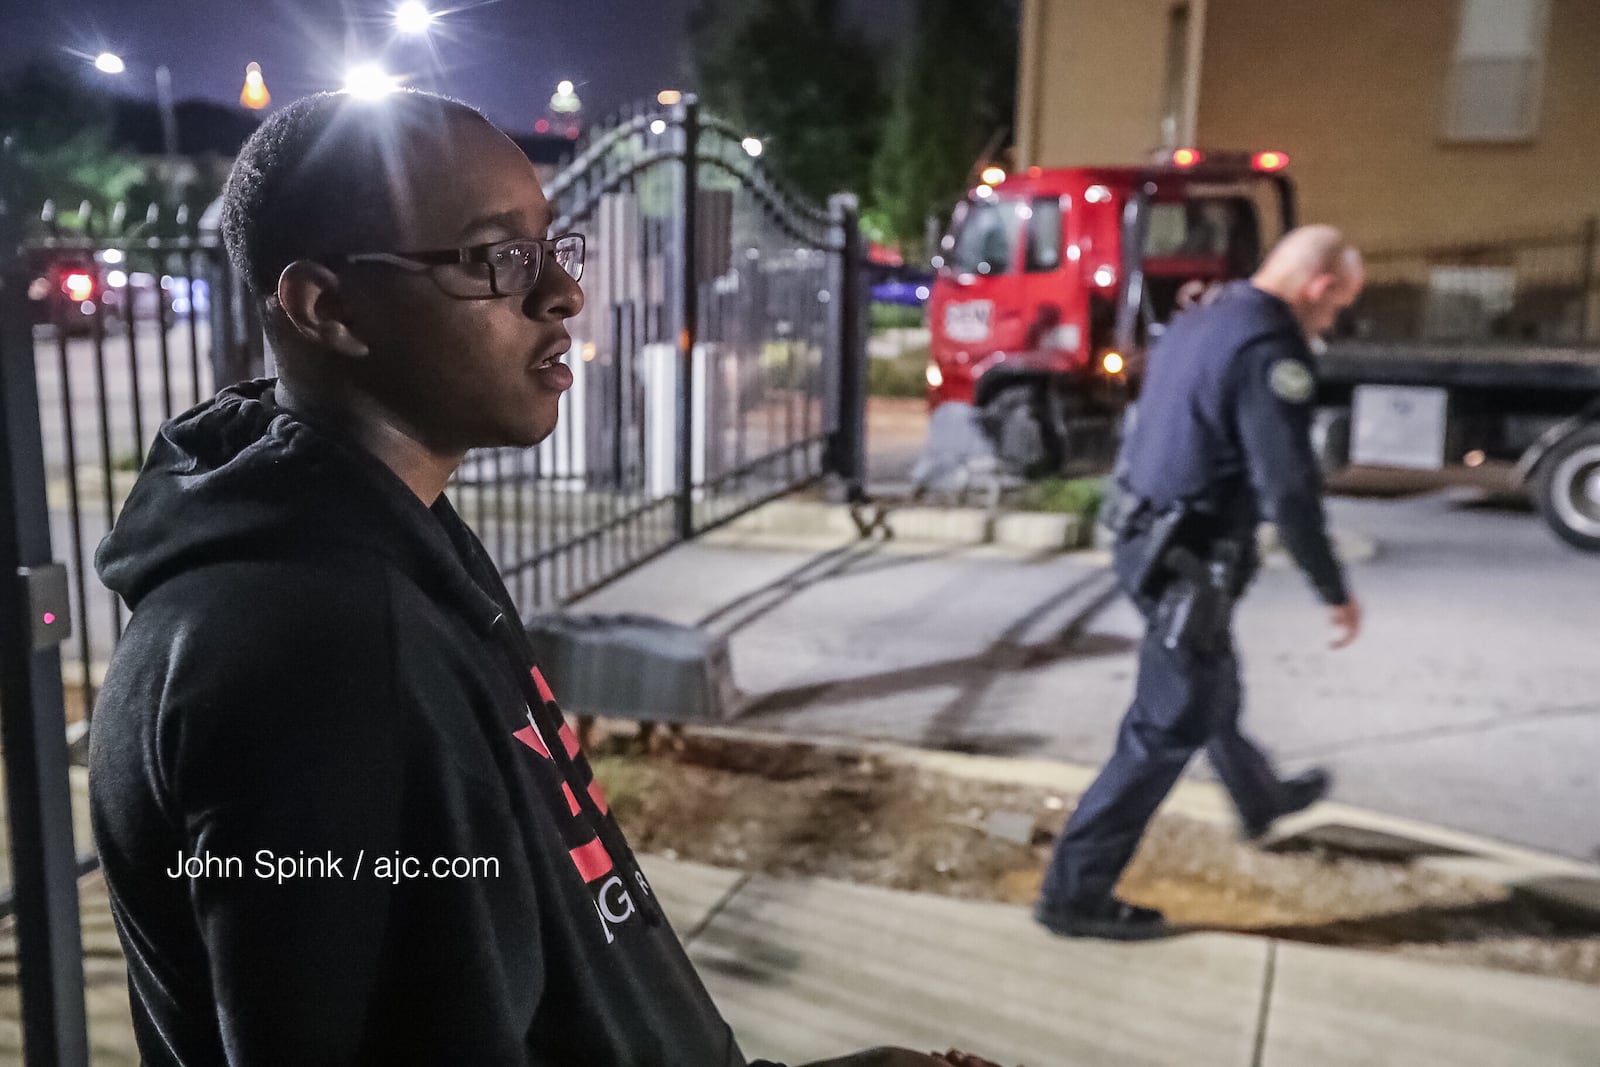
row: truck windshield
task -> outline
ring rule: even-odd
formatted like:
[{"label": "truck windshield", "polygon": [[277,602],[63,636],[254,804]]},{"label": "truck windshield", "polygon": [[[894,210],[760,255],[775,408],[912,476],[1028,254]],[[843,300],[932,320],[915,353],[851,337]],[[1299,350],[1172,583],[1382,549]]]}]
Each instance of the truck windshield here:
[{"label": "truck windshield", "polygon": [[1151,205],[1145,251],[1146,258],[1251,258],[1258,251],[1259,239],[1254,210],[1250,202],[1241,198],[1222,199],[1194,199],[1176,202],[1158,202]]},{"label": "truck windshield", "polygon": [[947,255],[947,265],[957,273],[991,275],[1005,274],[1010,271],[1020,221],[1014,201],[991,200],[968,202],[957,224],[954,240]]}]

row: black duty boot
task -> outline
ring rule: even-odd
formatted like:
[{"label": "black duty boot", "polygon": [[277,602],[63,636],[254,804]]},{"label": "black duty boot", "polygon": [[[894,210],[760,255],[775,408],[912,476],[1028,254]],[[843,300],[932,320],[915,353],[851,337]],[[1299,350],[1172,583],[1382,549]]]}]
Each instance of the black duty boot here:
[{"label": "black duty boot", "polygon": [[1258,840],[1267,834],[1275,820],[1305,810],[1324,798],[1331,788],[1331,775],[1325,769],[1315,768],[1282,782],[1283,803],[1271,817],[1261,822],[1245,822],[1241,828],[1241,837],[1248,841]]},{"label": "black duty boot", "polygon": [[1162,913],[1158,910],[1139,906],[1112,897],[1095,906],[1067,910],[1050,907],[1041,901],[1035,905],[1033,912],[1034,919],[1053,933],[1066,937],[1089,937],[1123,941],[1149,940],[1166,936],[1171,932]]}]

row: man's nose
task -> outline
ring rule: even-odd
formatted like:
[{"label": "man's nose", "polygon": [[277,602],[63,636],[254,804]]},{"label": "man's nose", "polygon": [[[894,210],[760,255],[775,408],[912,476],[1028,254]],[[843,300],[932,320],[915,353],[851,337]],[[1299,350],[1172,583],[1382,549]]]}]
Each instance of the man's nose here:
[{"label": "man's nose", "polygon": [[567,272],[552,264],[545,277],[541,277],[540,282],[528,295],[524,307],[529,316],[538,319],[553,318],[566,319],[574,317],[582,311],[585,300],[582,288]]}]

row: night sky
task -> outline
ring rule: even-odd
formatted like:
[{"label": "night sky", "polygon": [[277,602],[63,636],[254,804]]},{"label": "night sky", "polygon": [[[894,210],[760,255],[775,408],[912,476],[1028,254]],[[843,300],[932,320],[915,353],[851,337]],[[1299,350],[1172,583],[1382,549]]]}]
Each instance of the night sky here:
[{"label": "night sky", "polygon": [[[171,71],[175,96],[237,103],[247,62],[259,62],[275,104],[341,84],[344,69],[355,60],[378,59],[410,84],[439,89],[484,109],[499,125],[517,131],[531,130],[561,78],[575,81],[587,118],[596,119],[623,101],[653,97],[660,88],[685,85],[689,57],[684,23],[695,0],[434,0],[429,5],[442,16],[427,42],[398,36],[390,18],[390,0],[0,0],[0,72],[42,54],[83,55],[86,75],[128,95],[153,96],[154,68],[164,63]],[[900,39],[914,0],[855,0],[846,4],[862,27],[880,40]],[[120,76],[101,75],[86,63],[101,49],[118,52],[129,68]]]}]

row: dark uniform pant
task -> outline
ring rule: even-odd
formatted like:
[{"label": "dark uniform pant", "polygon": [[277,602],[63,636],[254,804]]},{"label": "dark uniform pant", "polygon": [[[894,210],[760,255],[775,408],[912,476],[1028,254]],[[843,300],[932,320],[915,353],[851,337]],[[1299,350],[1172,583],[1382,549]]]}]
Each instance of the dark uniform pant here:
[{"label": "dark uniform pant", "polygon": [[[1059,840],[1043,884],[1042,904],[1060,910],[1088,909],[1108,898],[1133,854],[1150,820],[1197,750],[1203,746],[1245,824],[1270,821],[1280,808],[1281,783],[1263,753],[1240,732],[1241,685],[1231,629],[1206,656],[1165,648],[1153,623],[1156,602],[1146,596],[1132,597],[1146,620],[1146,633],[1140,648],[1135,697],[1122,723],[1114,754],[1079,802]],[[1120,547],[1116,554],[1119,576],[1125,573],[1126,555]],[[1248,573],[1238,583],[1241,590],[1248,582]]]}]

